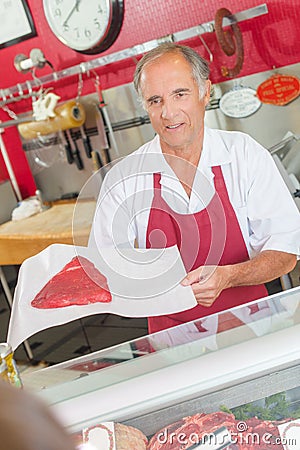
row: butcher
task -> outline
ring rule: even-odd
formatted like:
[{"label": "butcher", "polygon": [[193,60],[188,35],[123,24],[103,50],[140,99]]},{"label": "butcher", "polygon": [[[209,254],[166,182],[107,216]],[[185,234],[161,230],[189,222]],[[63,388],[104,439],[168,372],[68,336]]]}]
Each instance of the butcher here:
[{"label": "butcher", "polygon": [[115,165],[105,177],[99,197],[89,243],[100,248],[112,246],[118,247],[163,248],[177,245],[187,273],[181,284],[192,288],[197,304],[194,308],[174,314],[148,318],[149,332],[152,333],[238,306],[267,296],[266,283],[290,272],[295,267],[300,250],[300,214],[269,152],[246,133],[210,129],[204,125],[205,109],[210,99],[211,86],[208,63],[191,48],[171,43],[163,43],[143,56],[137,65],[134,77],[134,86],[143,105],[148,114],[155,133],[153,139]]}]

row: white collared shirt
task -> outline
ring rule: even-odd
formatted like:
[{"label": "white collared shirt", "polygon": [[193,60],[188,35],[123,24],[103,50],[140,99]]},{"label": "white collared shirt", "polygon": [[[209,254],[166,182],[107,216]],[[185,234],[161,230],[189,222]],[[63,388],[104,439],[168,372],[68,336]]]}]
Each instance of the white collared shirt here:
[{"label": "white collared shirt", "polygon": [[230,201],[236,214],[250,257],[254,256],[263,250],[275,250],[300,255],[300,213],[269,152],[248,135],[238,132],[216,130],[205,127],[203,148],[189,198],[182,185],[170,167],[166,162],[162,153],[158,136],[118,163],[109,171],[104,180],[99,197],[90,239],[90,245],[96,245],[100,248],[111,246],[134,246],[135,240],[140,248],[145,248],[147,227],[153,196],[153,173],[157,172],[161,173],[161,188],[162,196],[173,210],[182,214],[192,214],[202,210],[209,203],[215,192],[212,167],[221,166],[222,171]]}]

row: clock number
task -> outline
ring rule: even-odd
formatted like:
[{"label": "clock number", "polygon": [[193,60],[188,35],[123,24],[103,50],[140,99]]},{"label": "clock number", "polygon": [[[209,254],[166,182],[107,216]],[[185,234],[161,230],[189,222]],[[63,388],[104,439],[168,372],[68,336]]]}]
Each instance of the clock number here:
[{"label": "clock number", "polygon": [[96,11],[100,14],[103,14],[104,10],[102,9],[101,5],[98,5],[98,11]]},{"label": "clock number", "polygon": [[101,29],[101,25],[97,18],[95,18],[94,21],[94,23],[97,29],[100,30]]},{"label": "clock number", "polygon": [[56,8],[54,12],[54,16],[57,17],[61,17],[61,9],[57,8]]},{"label": "clock number", "polygon": [[85,29],[85,32],[84,33],[87,38],[90,38],[92,33],[91,32],[89,29]]},{"label": "clock number", "polygon": [[64,1],[62,0],[56,0],[56,4],[59,5]]},{"label": "clock number", "polygon": [[63,30],[64,32],[68,32],[69,30],[69,25],[66,23],[64,23],[63,26]]},{"label": "clock number", "polygon": [[80,36],[79,28],[77,27],[75,28],[74,29],[75,34],[76,32],[76,37],[79,38]]}]

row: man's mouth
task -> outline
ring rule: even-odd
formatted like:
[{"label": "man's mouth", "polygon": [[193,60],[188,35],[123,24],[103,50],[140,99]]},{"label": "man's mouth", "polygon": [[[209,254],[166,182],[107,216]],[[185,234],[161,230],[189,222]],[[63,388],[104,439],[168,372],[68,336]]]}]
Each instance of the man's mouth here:
[{"label": "man's mouth", "polygon": [[171,125],[167,125],[166,128],[169,129],[175,129],[181,126],[182,124],[183,123],[179,123],[177,124]]}]

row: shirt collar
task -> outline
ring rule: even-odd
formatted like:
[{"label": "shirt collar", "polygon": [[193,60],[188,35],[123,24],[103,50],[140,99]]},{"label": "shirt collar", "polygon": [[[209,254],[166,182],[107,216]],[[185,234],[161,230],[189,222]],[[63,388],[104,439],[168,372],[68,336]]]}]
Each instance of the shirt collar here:
[{"label": "shirt collar", "polygon": [[231,156],[226,145],[221,137],[220,133],[216,130],[205,127],[204,130],[204,134],[203,147],[199,164],[199,169],[203,170],[207,167],[219,166],[221,165],[230,163],[232,160]]},{"label": "shirt collar", "polygon": [[[204,136],[202,152],[198,166],[198,171],[202,173],[206,178],[212,182],[213,174],[211,171],[211,167],[218,166],[230,163],[232,159],[227,147],[218,130],[212,129],[204,126]],[[163,174],[161,184],[165,184],[172,185],[177,183],[178,181],[173,171],[167,163],[162,153],[159,137],[157,134],[151,142],[151,153],[157,153],[161,156],[156,160],[157,164],[157,171]],[[195,177],[201,179],[200,173]]]},{"label": "shirt collar", "polygon": [[[230,163],[232,159],[227,147],[218,130],[212,129],[205,126],[204,131],[203,147],[198,167],[201,170],[205,170],[206,167],[210,167],[217,166]],[[160,168],[162,173],[168,171],[168,166],[162,154],[159,137],[157,134],[152,141],[151,146],[151,153],[160,153],[162,156],[163,164]]]}]

